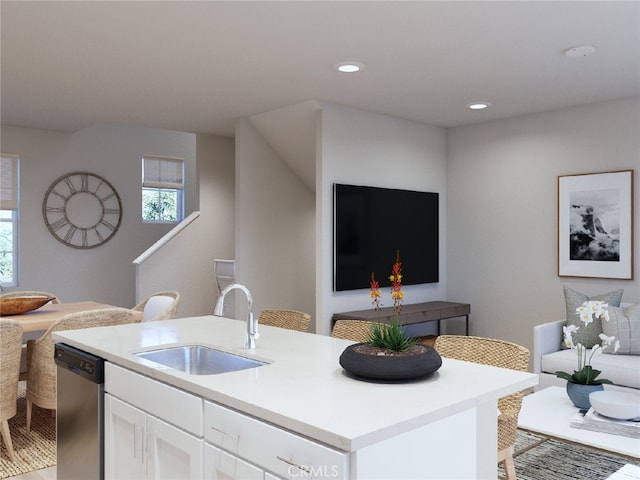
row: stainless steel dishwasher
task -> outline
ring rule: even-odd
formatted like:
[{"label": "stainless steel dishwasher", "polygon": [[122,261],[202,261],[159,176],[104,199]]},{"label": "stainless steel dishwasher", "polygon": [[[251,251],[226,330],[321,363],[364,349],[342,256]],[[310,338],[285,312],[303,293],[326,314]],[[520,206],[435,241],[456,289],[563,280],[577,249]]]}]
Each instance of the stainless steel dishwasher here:
[{"label": "stainless steel dishwasher", "polygon": [[62,343],[56,343],[54,355],[57,368],[57,478],[61,480],[102,480],[104,476],[104,437],[103,433],[104,411],[104,359]]}]

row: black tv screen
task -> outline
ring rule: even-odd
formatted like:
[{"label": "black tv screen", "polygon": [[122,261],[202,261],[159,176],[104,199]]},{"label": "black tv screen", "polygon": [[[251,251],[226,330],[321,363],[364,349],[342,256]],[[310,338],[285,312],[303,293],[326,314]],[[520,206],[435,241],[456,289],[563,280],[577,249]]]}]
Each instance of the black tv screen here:
[{"label": "black tv screen", "polygon": [[334,184],[334,291],[340,291],[369,288],[372,271],[383,289],[391,284],[388,279],[398,250],[402,261],[403,286],[439,282],[439,193],[435,193],[352,185]]}]

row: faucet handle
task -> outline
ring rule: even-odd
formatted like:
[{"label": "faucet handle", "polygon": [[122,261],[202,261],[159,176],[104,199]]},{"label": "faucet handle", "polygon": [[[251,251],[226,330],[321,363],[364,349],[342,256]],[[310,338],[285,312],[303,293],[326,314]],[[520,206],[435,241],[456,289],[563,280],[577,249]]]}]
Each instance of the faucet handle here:
[{"label": "faucet handle", "polygon": [[256,320],[252,312],[249,312],[249,322],[251,327],[252,334],[254,339],[258,339],[259,338],[258,325],[259,323],[257,318]]}]

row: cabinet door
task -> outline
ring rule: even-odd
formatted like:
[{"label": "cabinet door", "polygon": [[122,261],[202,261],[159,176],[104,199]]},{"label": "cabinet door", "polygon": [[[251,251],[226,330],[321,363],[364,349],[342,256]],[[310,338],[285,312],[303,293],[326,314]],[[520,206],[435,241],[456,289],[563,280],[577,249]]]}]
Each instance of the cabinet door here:
[{"label": "cabinet door", "polygon": [[105,480],[116,480],[127,478],[144,479],[146,467],[145,457],[144,438],[146,413],[105,393],[105,443],[104,447],[105,467]]},{"label": "cabinet door", "polygon": [[235,456],[209,444],[205,443],[204,450],[204,480],[263,480],[264,476],[262,470],[250,464]]},{"label": "cabinet door", "polygon": [[198,480],[202,478],[202,456],[203,440],[189,434],[155,417],[147,415],[147,432],[148,458],[147,479]]},{"label": "cabinet door", "polygon": [[267,472],[265,472],[265,480],[283,480],[279,477],[277,477]]}]

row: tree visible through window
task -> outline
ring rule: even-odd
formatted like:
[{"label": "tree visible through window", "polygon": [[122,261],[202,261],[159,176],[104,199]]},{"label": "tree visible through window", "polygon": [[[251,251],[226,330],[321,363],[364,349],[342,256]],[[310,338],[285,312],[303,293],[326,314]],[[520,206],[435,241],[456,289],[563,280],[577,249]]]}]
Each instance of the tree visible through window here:
[{"label": "tree visible through window", "polygon": [[142,178],[142,217],[144,222],[166,222],[175,223],[183,220],[183,180],[184,160],[166,157],[144,156],[142,160],[143,173]]},{"label": "tree visible through window", "polygon": [[4,153],[0,155],[0,286],[15,286],[18,282],[18,215],[19,161],[18,156]]}]

